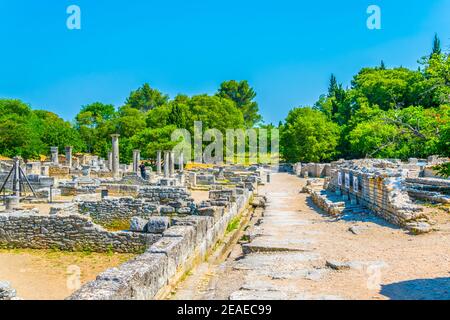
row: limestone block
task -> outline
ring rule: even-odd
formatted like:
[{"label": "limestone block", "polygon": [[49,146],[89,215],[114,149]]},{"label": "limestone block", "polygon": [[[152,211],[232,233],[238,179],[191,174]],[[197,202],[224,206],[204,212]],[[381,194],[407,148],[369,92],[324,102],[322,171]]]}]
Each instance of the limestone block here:
[{"label": "limestone block", "polygon": [[158,241],[151,246],[149,250],[150,253],[156,253],[165,254],[168,259],[167,265],[168,275],[169,278],[173,276],[176,272],[178,268],[182,263],[183,253],[182,251],[185,246],[185,243],[181,237],[163,237]]},{"label": "limestone block", "polygon": [[167,217],[162,217],[154,216],[147,220],[145,231],[149,233],[162,233],[168,229],[170,224],[170,219]]},{"label": "limestone block", "polygon": [[133,217],[130,221],[130,231],[137,232],[145,232],[147,226],[148,220],[143,218],[137,217]]}]

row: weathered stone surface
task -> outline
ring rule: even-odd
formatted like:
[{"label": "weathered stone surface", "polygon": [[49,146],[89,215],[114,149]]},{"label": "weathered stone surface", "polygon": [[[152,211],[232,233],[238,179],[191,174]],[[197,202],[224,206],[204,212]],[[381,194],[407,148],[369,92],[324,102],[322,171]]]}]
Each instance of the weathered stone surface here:
[{"label": "weathered stone surface", "polygon": [[98,276],[96,280],[85,285],[71,296],[69,300],[147,300],[152,299],[161,287],[164,286],[168,279],[167,269],[168,263],[168,257],[163,254],[145,253],[123,264],[118,268],[109,269]]},{"label": "weathered stone surface", "polygon": [[[251,192],[244,192],[233,202],[228,202],[226,209],[223,207],[204,210],[205,216],[191,216],[185,217],[175,216],[171,218],[153,216],[149,219],[155,221],[154,229],[150,230],[152,225],[150,221],[147,225],[147,231],[158,231],[164,234],[143,254],[132,260],[125,263],[119,267],[108,270],[100,275],[96,280],[86,284],[69,298],[75,300],[96,300],[147,299],[152,299],[155,295],[180,269],[189,267],[188,262],[197,255],[201,258],[205,257],[208,251],[225,232],[229,222],[245,208],[252,194]],[[167,228],[171,219],[172,227]]]},{"label": "weathered stone surface", "polygon": [[421,234],[430,232],[433,230],[430,224],[425,222],[411,222],[413,223],[409,223],[405,226],[414,234]]},{"label": "weathered stone surface", "polygon": [[326,261],[326,266],[334,270],[348,270],[351,268],[351,264],[350,263],[334,261],[331,260],[327,260],[329,261]]},{"label": "weathered stone surface", "polygon": [[11,300],[15,298],[16,298],[16,292],[11,286],[9,282],[5,281],[0,281],[0,300]]},{"label": "weathered stone surface", "polygon": [[145,232],[152,233],[162,233],[168,229],[169,228],[170,220],[168,217],[159,217],[153,216],[155,217],[152,217],[148,220],[146,225]]},{"label": "weathered stone surface", "polygon": [[362,233],[363,232],[369,228],[362,226],[352,226],[349,228],[349,232],[354,233],[352,234],[358,235]]},{"label": "weathered stone surface", "polygon": [[147,222],[148,224],[148,219],[146,219],[138,217],[132,217],[130,221],[130,231],[137,232],[146,232]]},{"label": "weathered stone surface", "polygon": [[0,248],[23,248],[44,249],[57,248],[61,250],[77,251],[88,250],[96,252],[106,252],[110,251],[119,252],[142,252],[161,237],[160,235],[119,231],[117,232],[111,232],[94,223],[87,217],[73,214],[67,215],[51,215],[47,216],[31,211],[19,211],[12,213],[0,213]]},{"label": "weathered stone surface", "polygon": [[158,205],[155,203],[147,201],[143,199],[137,199],[130,197],[108,197],[100,201],[79,201],[79,212],[89,216],[99,223],[106,223],[116,220],[128,220],[134,217],[148,218],[158,214]]}]

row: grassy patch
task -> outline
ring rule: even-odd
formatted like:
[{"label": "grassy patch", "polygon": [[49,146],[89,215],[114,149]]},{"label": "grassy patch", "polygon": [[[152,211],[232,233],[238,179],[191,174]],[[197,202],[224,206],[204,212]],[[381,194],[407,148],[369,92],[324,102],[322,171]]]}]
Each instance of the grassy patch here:
[{"label": "grassy patch", "polygon": [[119,231],[128,230],[130,226],[130,223],[128,219],[114,219],[116,220],[111,220],[111,221],[107,223],[94,221],[96,223],[100,225],[109,231]]},{"label": "grassy patch", "polygon": [[226,232],[229,233],[233,231],[238,229],[240,224],[241,218],[241,216],[236,216],[238,217],[233,218],[230,222],[227,227]]}]

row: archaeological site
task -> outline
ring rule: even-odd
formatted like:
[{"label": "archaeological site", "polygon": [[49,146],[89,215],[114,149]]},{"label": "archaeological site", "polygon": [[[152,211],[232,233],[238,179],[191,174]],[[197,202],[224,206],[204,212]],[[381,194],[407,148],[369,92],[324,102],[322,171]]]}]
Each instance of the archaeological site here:
[{"label": "archaeological site", "polygon": [[[97,308],[106,319],[108,312],[121,319],[158,313],[178,319],[240,318],[247,316],[282,319],[304,316],[310,306],[316,318],[326,311],[334,318],[340,306],[344,315],[387,316],[385,308],[397,306],[404,318],[421,310],[428,317],[442,301],[450,303],[450,15],[450,0],[406,1],[303,1],[213,0],[0,1],[0,137],[0,317],[9,307],[16,318],[22,310],[47,315],[81,317],[93,314],[88,308]],[[62,304],[62,312],[54,312],[55,304]],[[432,299],[433,306],[417,304]],[[361,313],[355,311],[355,305],[364,306]]]},{"label": "archaeological site", "polygon": [[[121,164],[119,154],[119,135],[112,135],[112,150],[106,159],[88,154],[74,154],[69,145],[61,155],[57,147],[52,147],[43,161],[25,162],[19,157],[2,160],[0,177],[3,202],[0,208],[0,298],[7,300],[37,299],[100,300],[206,299],[254,300],[265,299],[323,299],[448,298],[448,291],[439,291],[438,287],[450,284],[446,277],[450,257],[447,245],[436,246],[450,241],[450,180],[442,178],[435,170],[436,165],[449,162],[448,158],[411,159],[407,162],[383,159],[341,160],[325,164],[305,163],[266,165],[185,164],[183,153],[158,150],[156,158],[143,165],[139,150],[133,150],[132,164]],[[98,261],[88,258],[95,254]]]}]

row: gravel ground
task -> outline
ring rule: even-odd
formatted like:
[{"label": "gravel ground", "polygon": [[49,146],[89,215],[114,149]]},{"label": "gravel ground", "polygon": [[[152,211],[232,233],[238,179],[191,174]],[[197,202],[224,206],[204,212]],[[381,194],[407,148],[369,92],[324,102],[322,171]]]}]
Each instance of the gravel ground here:
[{"label": "gravel ground", "polygon": [[306,194],[299,193],[306,181],[292,175],[282,173],[273,175],[272,183],[261,188],[260,194],[265,194],[269,201],[262,222],[253,232],[257,237],[248,245],[245,256],[237,245],[228,259],[219,265],[204,265],[181,285],[184,294],[174,298],[197,299],[373,299],[377,300],[392,299],[450,299],[450,215],[441,210],[430,208],[425,209],[438,223],[439,231],[417,236],[411,235],[373,215],[353,215],[337,220],[322,213],[313,205]]}]

